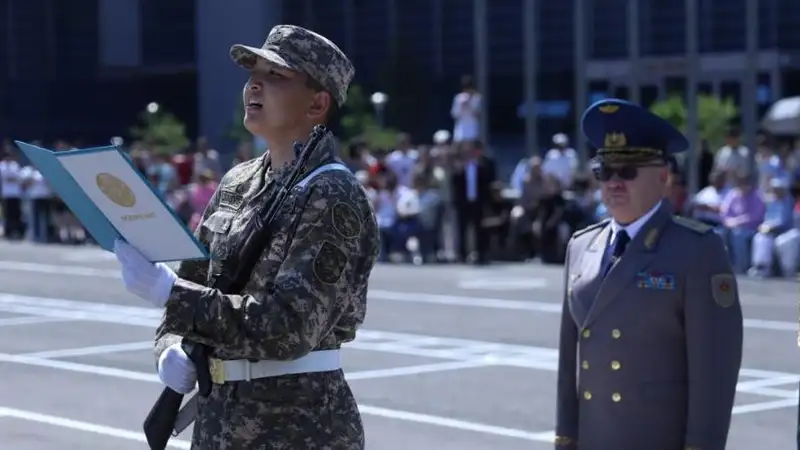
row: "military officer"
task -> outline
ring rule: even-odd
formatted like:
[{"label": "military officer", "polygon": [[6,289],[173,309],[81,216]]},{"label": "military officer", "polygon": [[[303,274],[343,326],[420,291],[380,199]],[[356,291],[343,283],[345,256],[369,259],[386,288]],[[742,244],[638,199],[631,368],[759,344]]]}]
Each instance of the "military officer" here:
[{"label": "military officer", "polygon": [[294,188],[272,226],[272,241],[263,251],[241,296],[208,287],[231,255],[246,226],[294,167],[295,141],[306,141],[315,125],[326,123],[331,113],[343,105],[355,70],[349,60],[333,42],[318,34],[298,26],[282,25],[273,28],[261,48],[235,44],[230,51],[233,61],[250,74],[243,90],[246,129],[269,143],[269,151],[261,157],[237,165],[225,175],[204,214],[196,235],[214,257],[209,261],[186,261],[174,272],[164,264],[152,264],[128,244],[117,242],[115,252],[122,265],[123,280],[128,290],[165,309],[163,319],[157,332],[155,350],[160,378],[168,387],[185,394],[193,389],[198,375],[180,345],[181,336],[210,347],[213,387],[210,395],[199,400],[191,448],[195,450],[333,449],[356,450],[364,449],[364,434],[358,408],[340,367],[339,346],[353,340],[366,312],[367,282],[378,252],[378,230],[370,203],[355,177],[336,159],[334,138],[328,133],[316,147],[303,172],[298,190]]},{"label": "military officer", "polygon": [[736,282],[722,241],[708,226],[672,215],[672,208],[662,196],[669,175],[668,158],[689,146],[685,137],[665,121],[637,105],[617,99],[606,99],[592,105],[582,116],[582,130],[587,139],[598,151],[592,165],[611,219],[576,232],[568,243],[564,298],[560,336],[557,392],[556,449],[563,450],[725,450],[742,353],[743,323]]}]

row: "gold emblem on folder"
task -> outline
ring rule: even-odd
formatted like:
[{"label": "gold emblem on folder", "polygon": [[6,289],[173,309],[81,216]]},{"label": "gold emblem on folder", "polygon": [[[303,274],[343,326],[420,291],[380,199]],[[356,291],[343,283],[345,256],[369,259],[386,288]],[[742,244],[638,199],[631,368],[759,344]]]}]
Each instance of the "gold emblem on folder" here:
[{"label": "gold emblem on folder", "polygon": [[109,173],[99,173],[96,177],[97,186],[105,196],[114,203],[122,207],[129,208],[134,206],[136,202],[136,198],[133,192],[127,184],[119,178]]}]

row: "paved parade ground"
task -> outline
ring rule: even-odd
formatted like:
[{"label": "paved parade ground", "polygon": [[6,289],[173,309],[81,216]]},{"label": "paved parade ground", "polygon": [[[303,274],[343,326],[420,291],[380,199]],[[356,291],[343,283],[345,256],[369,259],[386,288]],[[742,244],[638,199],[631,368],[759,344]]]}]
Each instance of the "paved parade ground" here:
[{"label": "paved parade ground", "polygon": [[[371,279],[367,323],[344,352],[344,366],[358,399],[367,431],[368,450],[422,450],[551,449],[562,273],[559,267],[499,264],[483,268],[459,266],[379,266]],[[113,256],[92,248],[1,243],[0,252],[0,434],[3,450],[146,449],[140,424],[161,389],[155,373],[151,339],[161,314],[143,301],[124,292]],[[800,351],[796,346],[796,318],[800,291],[796,282],[740,280],[745,313],[745,358],[740,378],[729,450],[790,449],[794,444]],[[189,449],[188,435],[172,441],[172,449]]]}]

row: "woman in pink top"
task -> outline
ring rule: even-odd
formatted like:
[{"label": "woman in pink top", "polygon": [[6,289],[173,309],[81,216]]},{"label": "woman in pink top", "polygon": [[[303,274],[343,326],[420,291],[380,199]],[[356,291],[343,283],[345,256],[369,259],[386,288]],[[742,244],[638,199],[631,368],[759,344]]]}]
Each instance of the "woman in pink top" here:
[{"label": "woman in pink top", "polygon": [[190,223],[190,229],[196,229],[202,217],[203,212],[210,201],[219,184],[215,179],[214,174],[211,170],[207,170],[199,175],[197,182],[190,187],[190,197],[189,199],[193,212]]}]

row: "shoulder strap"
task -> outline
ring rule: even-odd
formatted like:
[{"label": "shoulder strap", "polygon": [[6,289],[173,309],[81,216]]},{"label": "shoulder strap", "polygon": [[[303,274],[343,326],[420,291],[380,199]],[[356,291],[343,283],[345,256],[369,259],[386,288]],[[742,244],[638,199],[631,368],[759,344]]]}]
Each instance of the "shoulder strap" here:
[{"label": "shoulder strap", "polygon": [[672,219],[674,223],[690,230],[696,233],[700,234],[704,234],[708,232],[714,228],[709,225],[699,221],[681,216],[673,216]]},{"label": "shoulder strap", "polygon": [[325,172],[333,170],[345,171],[350,172],[350,171],[344,164],[338,163],[329,163],[318,167],[309,173],[302,179],[297,183],[295,187],[299,189],[303,189],[318,175]]},{"label": "shoulder strap", "polygon": [[610,223],[610,219],[605,219],[601,221],[579,230],[578,230],[573,233],[572,238],[574,238],[584,234],[590,231],[604,227]]}]

